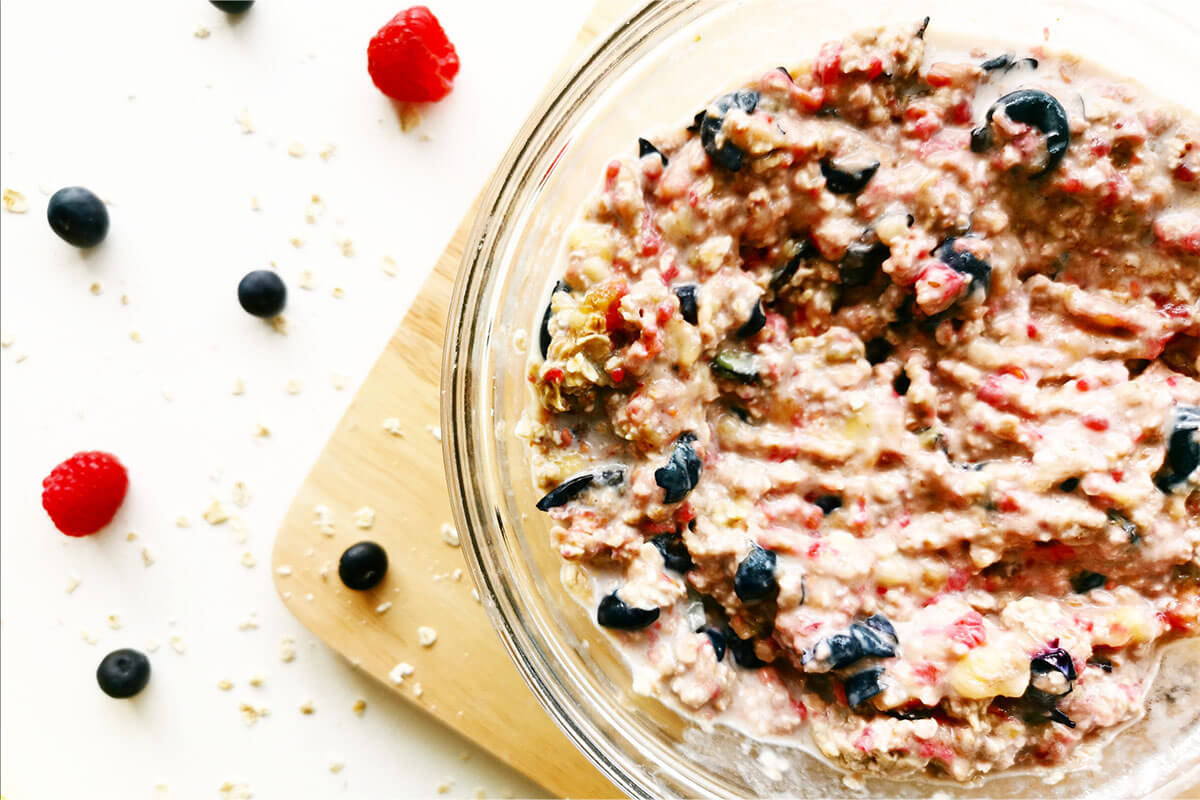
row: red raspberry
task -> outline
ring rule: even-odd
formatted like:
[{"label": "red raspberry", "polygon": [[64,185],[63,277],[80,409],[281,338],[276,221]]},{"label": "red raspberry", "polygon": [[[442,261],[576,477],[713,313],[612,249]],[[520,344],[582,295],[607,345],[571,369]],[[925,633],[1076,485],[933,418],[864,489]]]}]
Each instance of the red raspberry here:
[{"label": "red raspberry", "polygon": [[436,101],[446,96],[451,89],[453,80],[459,69],[459,61],[455,48],[430,10],[424,6],[414,6],[398,14],[380,29],[368,45],[368,69],[374,83],[386,95],[396,100],[410,102]]},{"label": "red raspberry", "polygon": [[92,451],[78,453],[55,467],[43,481],[42,503],[58,530],[67,535],[78,537],[93,534],[109,523],[121,505],[127,491],[128,481],[126,470],[116,457],[104,452]]}]

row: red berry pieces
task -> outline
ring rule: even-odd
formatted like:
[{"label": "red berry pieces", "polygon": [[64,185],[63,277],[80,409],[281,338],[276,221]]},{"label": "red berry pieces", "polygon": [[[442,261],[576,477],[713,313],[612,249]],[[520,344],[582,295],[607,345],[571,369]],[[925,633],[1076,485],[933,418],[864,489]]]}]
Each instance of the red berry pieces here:
[{"label": "red berry pieces", "polygon": [[67,535],[78,537],[93,534],[109,523],[117,512],[126,494],[128,483],[126,470],[116,457],[104,452],[93,451],[78,453],[60,464],[43,481],[42,503],[58,530]]},{"label": "red berry pieces", "polygon": [[456,52],[438,21],[426,6],[414,6],[398,14],[380,29],[368,45],[368,69],[374,83],[386,95],[398,101],[411,102],[437,101],[446,96],[451,89],[453,80],[459,69],[459,60]]}]

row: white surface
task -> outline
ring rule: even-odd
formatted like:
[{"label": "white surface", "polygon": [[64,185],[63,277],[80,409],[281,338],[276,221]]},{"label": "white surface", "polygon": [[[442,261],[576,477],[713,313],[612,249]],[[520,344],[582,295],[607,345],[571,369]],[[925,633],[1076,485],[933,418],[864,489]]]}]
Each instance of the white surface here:
[{"label": "white surface", "polygon": [[[348,666],[292,619],[274,595],[268,563],[272,540],[286,505],[458,221],[520,124],[590,7],[588,0],[434,1],[433,6],[461,54],[462,68],[453,93],[413,131],[402,133],[393,107],[372,87],[365,68],[365,44],[380,25],[405,4],[394,0],[261,2],[234,24],[202,0],[104,3],[81,0],[4,0],[1,23],[0,184],[26,195],[28,214],[0,213],[0,325],[15,342],[0,352],[0,782],[7,798],[215,798],[224,781],[247,783],[256,798],[431,796],[442,781],[454,780],[449,796],[539,794],[539,790]],[[40,481],[58,461],[81,449],[111,449],[129,468],[132,489],[115,522],[98,536],[76,541],[57,534],[40,507]],[[92,253],[80,253],[55,238],[44,221],[47,194],[64,185],[84,185],[111,201],[110,237]],[[239,309],[234,293],[240,276],[275,261],[288,284],[290,333],[283,337]],[[95,685],[94,670],[104,654],[120,646],[144,647],[156,639],[151,686],[135,701],[111,701]],[[250,539],[240,546],[231,525],[210,526],[200,518],[213,496],[246,522]],[[270,716],[247,728],[237,709],[241,701],[270,708]],[[231,503],[233,482],[244,481],[254,498],[244,511]],[[282,664],[277,653],[285,633],[297,641],[296,661]],[[327,210],[313,226],[303,216],[314,192]],[[234,118],[247,108],[257,132],[244,135]],[[399,263],[400,277],[387,277],[379,267],[386,254]],[[297,286],[301,268],[315,273],[315,291]],[[338,236],[352,238],[355,256],[342,256]],[[343,392],[331,387],[333,372],[350,376]],[[369,703],[362,719],[350,711],[357,696]],[[303,159],[286,153],[293,140],[306,146]],[[328,162],[317,156],[326,142],[337,146]],[[258,422],[271,429],[267,439],[251,437]],[[298,396],[284,391],[292,378],[304,383]],[[187,647],[180,655],[167,642],[175,634]],[[259,690],[247,684],[255,672],[267,676]],[[151,549],[156,563],[143,567],[142,546]],[[311,698],[316,713],[302,716],[298,706]],[[70,574],[82,580],[73,594],[65,591]],[[237,629],[254,612],[259,628]],[[334,758],[346,761],[339,775],[328,770]],[[246,395],[230,393],[240,376]]]}]

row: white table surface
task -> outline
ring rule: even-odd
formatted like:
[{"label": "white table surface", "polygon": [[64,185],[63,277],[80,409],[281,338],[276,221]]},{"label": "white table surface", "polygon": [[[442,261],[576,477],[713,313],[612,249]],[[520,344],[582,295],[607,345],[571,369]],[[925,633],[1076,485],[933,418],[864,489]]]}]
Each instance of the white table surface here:
[{"label": "white table surface", "polygon": [[[461,55],[462,67],[452,94],[408,133],[366,74],[365,48],[374,31],[404,4],[395,0],[263,0],[234,23],[203,0],[4,0],[0,22],[0,185],[24,193],[26,214],[0,213],[0,323],[8,342],[0,356],[0,787],[6,798],[216,798],[225,782],[247,785],[256,798],[432,796],[450,780],[449,796],[542,795],[539,789],[355,670],[301,628],[276,598],[268,562],[272,541],[287,504],[470,202],[501,155],[591,7],[589,0],[431,1]],[[40,506],[40,481],[57,462],[82,449],[110,449],[128,466],[132,488],[115,522],[97,536],[78,540],[59,535]],[[45,222],[47,194],[67,184],[88,186],[110,202],[111,230],[103,246],[83,254],[55,238]],[[274,262],[288,283],[290,332],[284,337],[240,310],[234,293],[240,276]],[[95,686],[94,669],[107,651],[128,645],[146,650],[154,640],[152,681],[135,701],[110,700]],[[214,496],[244,521],[249,537],[242,545],[232,523],[211,527],[200,516]],[[244,701],[270,714],[247,727],[238,708]],[[280,662],[280,641],[287,634],[296,639],[296,660]],[[253,494],[244,510],[230,502],[238,480]],[[312,225],[304,219],[313,193],[327,209]],[[396,259],[400,275],[390,278],[379,268],[385,255]],[[245,108],[256,130],[244,134],[237,119]],[[304,268],[315,275],[312,292],[298,286]],[[343,391],[333,388],[333,373],[348,376]],[[292,142],[304,144],[304,157],[288,156]],[[368,705],[361,718],[351,711],[360,696]],[[355,255],[344,257],[339,241],[349,238]],[[266,439],[252,436],[256,423],[270,428]],[[337,146],[331,159],[318,157],[325,144]],[[299,395],[284,390],[291,380],[303,382]],[[238,629],[254,613],[258,628]]]}]

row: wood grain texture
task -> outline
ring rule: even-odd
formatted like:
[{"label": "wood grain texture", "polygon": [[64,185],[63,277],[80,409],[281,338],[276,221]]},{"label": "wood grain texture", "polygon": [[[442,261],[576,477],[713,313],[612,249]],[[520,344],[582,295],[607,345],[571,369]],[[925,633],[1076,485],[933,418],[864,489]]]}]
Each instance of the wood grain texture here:
[{"label": "wood grain texture", "polygon": [[[520,676],[476,599],[461,551],[443,541],[441,528],[452,519],[439,441],[431,431],[439,424],[440,362],[448,306],[465,242],[479,206],[475,201],[296,495],[274,543],[273,560],[276,587],[285,605],[311,631],[360,668],[557,795],[575,797],[615,797],[620,793],[586,760],[546,714]],[[337,577],[337,559],[347,546],[366,537],[382,543],[390,557],[387,579],[373,591],[359,593],[344,589]],[[631,0],[600,0],[565,57],[563,70],[631,7]],[[373,508],[377,516],[370,530],[359,529],[353,520],[356,509]],[[401,661],[413,665],[414,673],[396,685],[388,675]],[[419,645],[417,626],[434,628],[439,638],[431,648]],[[387,432],[382,423],[397,419],[403,436]],[[324,506],[332,526],[319,526],[317,509]],[[393,605],[381,614],[375,609],[387,601]],[[278,567],[290,567],[290,574],[279,575]]]}]

